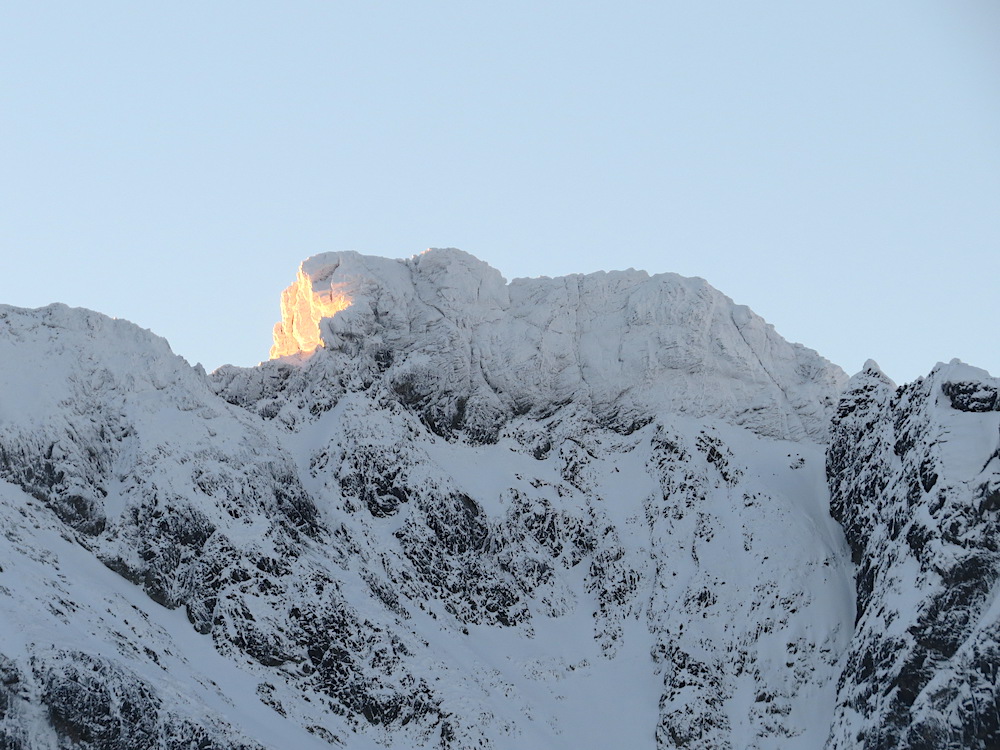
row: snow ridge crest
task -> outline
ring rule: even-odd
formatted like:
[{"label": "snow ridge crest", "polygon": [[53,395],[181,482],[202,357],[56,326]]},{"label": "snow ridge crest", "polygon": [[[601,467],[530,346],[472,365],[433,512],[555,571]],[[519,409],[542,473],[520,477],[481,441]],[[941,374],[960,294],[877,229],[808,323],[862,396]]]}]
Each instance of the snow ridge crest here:
[{"label": "snow ridge crest", "polygon": [[[322,369],[348,389],[377,385],[420,413],[440,432],[460,431],[489,440],[513,415],[550,413],[568,402],[586,407],[607,424],[628,428],[663,412],[722,418],[766,436],[824,441],[827,423],[847,375],[812,350],[785,341],[763,319],[713,288],[702,279],[632,270],[506,280],[495,268],[458,249],[432,249],[408,259],[397,260],[345,252],[319,254],[302,262],[296,282],[285,291],[272,354],[278,365]],[[228,388],[247,387],[247,376],[228,371],[222,378]]]}]

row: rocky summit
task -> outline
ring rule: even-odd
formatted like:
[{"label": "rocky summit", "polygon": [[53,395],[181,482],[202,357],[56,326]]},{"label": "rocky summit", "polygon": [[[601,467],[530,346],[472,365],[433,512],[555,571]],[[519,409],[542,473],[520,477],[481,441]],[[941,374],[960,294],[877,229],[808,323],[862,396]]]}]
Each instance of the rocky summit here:
[{"label": "rocky summit", "polygon": [[632,271],[506,281],[497,270],[458,250],[442,248],[403,261],[333,252],[306,259],[283,298],[270,359],[253,368],[223,367],[210,375],[173,354],[164,340],[125,321],[56,304],[36,311],[0,306],[0,749],[12,750],[493,748],[778,749],[1000,748],[1000,379],[956,361],[936,366],[927,377],[897,388],[872,361],[853,379],[810,349],[784,341],[764,320],[699,279]]}]

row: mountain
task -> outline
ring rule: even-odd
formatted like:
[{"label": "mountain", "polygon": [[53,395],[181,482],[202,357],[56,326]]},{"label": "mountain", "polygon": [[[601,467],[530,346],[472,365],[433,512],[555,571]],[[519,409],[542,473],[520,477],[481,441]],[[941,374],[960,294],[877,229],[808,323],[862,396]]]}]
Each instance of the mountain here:
[{"label": "mountain", "polygon": [[630,271],[510,281],[468,254],[449,248],[398,261],[336,252],[309,258],[283,296],[271,360],[252,368],[193,369],[160,338],[127,322],[59,305],[34,310],[0,307],[0,703],[0,748],[607,748],[997,747],[997,510],[1000,506],[1000,411],[997,380],[961,363],[938,366],[929,377],[898,389],[873,364],[853,379],[806,347],[787,343],[760,318],[698,279]]},{"label": "mountain", "polygon": [[850,381],[838,405],[827,462],[833,516],[843,525],[857,569],[857,625],[841,678],[832,742],[844,748],[854,743],[867,748],[1000,748],[1000,601],[997,584],[1000,574],[1000,382],[983,371],[955,361],[935,367],[928,377],[897,389],[872,361]]}]

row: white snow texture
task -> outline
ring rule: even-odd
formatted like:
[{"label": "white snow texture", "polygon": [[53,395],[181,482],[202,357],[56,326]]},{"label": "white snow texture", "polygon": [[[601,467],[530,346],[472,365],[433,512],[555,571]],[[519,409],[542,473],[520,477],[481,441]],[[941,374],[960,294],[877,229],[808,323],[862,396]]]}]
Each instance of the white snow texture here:
[{"label": "white snow texture", "polygon": [[[283,300],[273,359],[253,368],[224,367],[210,376],[173,355],[165,341],[127,322],[56,304],[36,311],[0,306],[0,657],[0,747],[5,748],[471,748],[917,748],[928,737],[991,748],[987,710],[963,708],[963,696],[995,701],[986,682],[949,694],[947,683],[996,666],[995,530],[1000,485],[997,383],[982,372],[953,362],[900,396],[872,362],[854,379],[802,345],[787,343],[762,319],[698,279],[630,271],[511,281],[465,252],[445,248],[401,261],[334,252],[308,258]],[[941,611],[964,613],[958,644],[933,642]],[[894,634],[912,662],[865,667]],[[923,519],[922,546],[900,531],[893,503]],[[943,600],[941,581],[972,581],[962,602]],[[948,735],[935,710],[965,732]],[[944,517],[932,508],[945,486]]]}]

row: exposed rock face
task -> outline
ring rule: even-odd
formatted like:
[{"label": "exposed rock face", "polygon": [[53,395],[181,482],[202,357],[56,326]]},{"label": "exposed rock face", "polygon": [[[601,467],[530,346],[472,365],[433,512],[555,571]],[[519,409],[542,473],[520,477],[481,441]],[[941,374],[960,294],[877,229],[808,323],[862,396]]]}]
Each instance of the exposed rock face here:
[{"label": "exposed rock face", "polygon": [[[847,539],[829,516],[823,451],[844,373],[804,347],[787,344],[764,322],[699,280],[627,272],[511,282],[465,253],[447,249],[399,262],[344,253],[312,257],[284,296],[272,362],[205,375],[171,354],[165,342],[130,324],[58,305],[34,311],[0,307],[0,657],[0,748],[463,748],[781,748],[855,747],[857,735],[874,747],[946,736],[937,716],[957,716],[948,738],[991,740],[986,709],[967,710],[968,699],[985,700],[997,618],[986,610],[994,577],[997,419],[996,382],[958,365],[898,393],[874,371],[855,379],[838,408],[826,469]],[[921,607],[910,613],[896,589],[910,575]],[[982,434],[947,449],[972,419]],[[972,693],[948,692],[961,679],[978,680]],[[918,528],[899,504],[927,511]]]},{"label": "exposed rock face", "polygon": [[858,624],[838,693],[838,714],[831,738],[834,747],[895,748],[992,748],[1000,746],[1000,611],[997,582],[1000,577],[1000,414],[996,407],[999,381],[983,371],[960,364],[940,365],[928,377],[898,389],[871,363],[848,386],[837,410],[828,459],[832,514],[843,524],[857,567]]},{"label": "exposed rock face", "polygon": [[342,290],[343,283],[322,284],[327,279],[315,279],[308,275],[303,268],[299,270],[296,281],[282,293],[281,302],[282,320],[275,325],[273,333],[274,342],[270,352],[271,358],[310,354],[323,344],[320,334],[320,323],[322,319],[332,317],[349,306],[351,301]]}]

